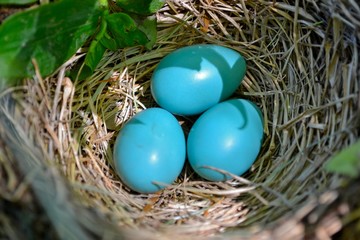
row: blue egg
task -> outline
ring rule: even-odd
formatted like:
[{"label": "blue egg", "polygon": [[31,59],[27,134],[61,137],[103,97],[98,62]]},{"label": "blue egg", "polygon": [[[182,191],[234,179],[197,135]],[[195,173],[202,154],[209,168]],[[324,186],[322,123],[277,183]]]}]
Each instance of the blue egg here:
[{"label": "blue egg", "polygon": [[207,166],[226,171],[236,175],[241,175],[249,169],[256,159],[261,149],[263,134],[263,118],[260,109],[253,103],[247,100],[241,99],[233,99],[218,104],[209,109],[198,118],[192,127],[189,133],[187,143],[187,149],[188,159],[195,172],[205,179],[213,181],[221,181],[230,179],[232,177],[205,167]]},{"label": "blue egg", "polygon": [[[114,148],[114,162],[116,170],[123,183],[133,190],[142,193],[152,193],[164,188],[164,184],[171,184],[179,175],[183,167],[186,156],[186,145],[183,131],[176,118],[166,110],[158,108],[149,108],[137,114],[126,123],[120,131],[117,137]],[[162,184],[155,184],[157,182]]]},{"label": "blue egg", "polygon": [[160,61],[153,74],[151,81],[151,89],[152,95],[156,102],[163,108],[174,114],[181,115],[194,115],[199,114],[207,109],[231,96],[239,86],[244,77],[246,70],[246,63],[243,57],[236,51],[222,46],[209,44],[200,44],[181,48],[169,54]]}]

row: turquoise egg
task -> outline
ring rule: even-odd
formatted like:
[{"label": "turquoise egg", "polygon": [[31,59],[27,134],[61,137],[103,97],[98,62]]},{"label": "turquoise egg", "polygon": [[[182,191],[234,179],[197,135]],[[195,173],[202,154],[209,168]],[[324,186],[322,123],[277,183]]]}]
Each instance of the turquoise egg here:
[{"label": "turquoise egg", "polygon": [[248,170],[254,162],[259,154],[262,143],[263,133],[263,118],[260,109],[253,103],[247,100],[241,99],[233,99],[218,104],[209,109],[198,118],[192,127],[189,133],[187,143],[187,154],[190,164],[196,173],[207,180],[216,181],[222,181],[230,179],[230,176],[208,168],[206,167],[211,167],[223,170],[239,176]]},{"label": "turquoise egg", "polygon": [[201,44],[199,45],[194,45],[181,48],[169,54],[160,61],[153,73],[151,81],[151,89],[152,95],[156,102],[163,108],[174,114],[181,115],[194,115],[199,114],[214,105],[230,97],[239,86],[244,77],[246,70],[246,63],[243,57],[236,51],[222,46],[209,44]]},{"label": "turquoise egg", "polygon": [[183,131],[176,118],[166,110],[158,108],[149,108],[137,114],[128,121],[121,129],[117,137],[114,148],[114,163],[116,171],[124,184],[136,192],[145,193],[153,193],[166,187],[160,184],[171,184],[179,175],[183,167],[186,156],[186,145]]}]

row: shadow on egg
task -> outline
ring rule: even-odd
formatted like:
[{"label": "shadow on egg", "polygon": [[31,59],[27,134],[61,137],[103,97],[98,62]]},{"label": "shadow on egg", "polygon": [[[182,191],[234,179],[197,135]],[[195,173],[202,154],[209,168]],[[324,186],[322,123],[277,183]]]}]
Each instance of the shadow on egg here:
[{"label": "shadow on egg", "polygon": [[243,57],[237,52],[231,49],[220,46],[209,44],[200,44],[181,48],[176,51],[169,54],[161,61],[154,72],[151,88],[153,96],[156,102],[162,107],[177,115],[194,115],[199,114],[214,105],[230,97],[239,86],[245,74],[246,68],[246,63]]},{"label": "shadow on egg", "polygon": [[232,178],[230,176],[215,170],[214,168],[229,172],[238,176],[242,175],[249,169],[256,159],[259,153],[263,136],[263,127],[262,118],[259,110],[256,105],[247,100],[241,99],[233,99],[218,104],[204,112],[196,121],[190,131],[188,136],[187,147],[188,159],[191,165],[197,174],[206,179],[212,181],[221,181]]},{"label": "shadow on egg", "polygon": [[[193,70],[200,72],[202,71],[201,63],[205,60],[211,63],[215,67],[217,68],[217,73],[221,76],[222,84],[222,88],[220,98],[217,100],[224,100],[232,94],[232,87],[226,85],[235,84],[228,80],[233,78],[232,74],[234,73],[236,68],[239,68],[237,73],[239,74],[239,78],[242,79],[246,69],[240,68],[245,64],[245,60],[242,58],[234,58],[238,60],[229,64],[229,58],[225,58],[226,54],[221,54],[219,51],[225,50],[223,49],[219,49],[214,47],[214,45],[210,45],[202,44],[203,45],[191,46],[193,49],[193,51],[187,53],[187,55],[174,54],[170,54],[166,56],[167,60],[162,63],[158,68],[158,70],[174,67],[178,67],[186,69]],[[225,49],[227,50],[231,52],[235,50]]]},{"label": "shadow on egg", "polygon": [[243,102],[239,101],[229,101],[229,105],[233,106],[238,112],[240,117],[238,117],[243,119],[243,120],[242,124],[237,128],[240,130],[246,128],[247,125],[249,120],[247,112]]}]

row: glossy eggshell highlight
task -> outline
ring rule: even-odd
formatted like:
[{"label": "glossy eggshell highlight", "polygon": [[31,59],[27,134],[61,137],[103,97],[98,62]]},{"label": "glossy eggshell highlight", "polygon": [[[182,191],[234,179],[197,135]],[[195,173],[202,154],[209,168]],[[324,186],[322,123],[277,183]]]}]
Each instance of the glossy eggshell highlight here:
[{"label": "glossy eggshell highlight", "polygon": [[223,174],[203,166],[208,166],[226,171],[239,176],[248,170],[257,158],[261,147],[263,135],[263,118],[260,109],[253,103],[247,100],[241,99],[233,99],[218,104],[204,112],[195,122],[188,135],[187,148],[188,159],[195,172],[205,179],[213,181],[222,181],[230,179],[229,175]]},{"label": "glossy eggshell highlight", "polygon": [[156,102],[163,108],[174,114],[181,115],[195,115],[200,113],[231,96],[239,86],[244,77],[246,69],[246,63],[243,57],[236,51],[222,46],[209,44],[200,44],[181,48],[169,54],[164,58],[160,62],[154,71],[151,81],[151,89],[152,95]]},{"label": "glossy eggshell highlight", "polygon": [[155,182],[170,184],[178,177],[184,165],[186,154],[186,145],[183,131],[176,118],[170,113],[163,109],[157,108],[149,108],[137,114],[126,123],[120,131],[117,137],[114,148],[114,162],[116,170],[123,183],[136,192],[145,193],[153,193],[165,187],[154,183]]}]

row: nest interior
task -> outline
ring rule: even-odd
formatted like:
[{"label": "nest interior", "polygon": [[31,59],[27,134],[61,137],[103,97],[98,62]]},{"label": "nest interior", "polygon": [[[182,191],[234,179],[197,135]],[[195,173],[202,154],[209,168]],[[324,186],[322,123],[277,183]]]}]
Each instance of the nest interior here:
[{"label": "nest interior", "polygon": [[[158,13],[158,39],[152,51],[137,46],[114,52],[107,52],[93,75],[86,82],[65,77],[66,73],[79,58],[81,54],[75,56],[54,75],[44,79],[38,75],[18,87],[9,89],[1,95],[2,141],[1,159],[2,197],[8,202],[25,203],[36,200],[47,217],[55,235],[65,239],[105,238],[109,237],[167,239],[179,236],[191,238],[200,237],[238,237],[249,238],[262,235],[305,237],[307,231],[295,224],[307,210],[316,208],[313,198],[340,185],[339,176],[326,172],[323,166],[333,154],[359,139],[359,49],[360,5],[353,0],[329,1],[222,1],[212,0],[190,1],[170,0]],[[173,185],[155,194],[139,194],[132,192],[123,185],[112,167],[112,148],[117,134],[126,121],[142,110],[156,105],[150,94],[149,83],[153,70],[162,58],[178,48],[199,43],[212,43],[229,47],[241,53],[247,61],[247,72],[241,86],[232,97],[250,99],[260,107],[264,115],[265,135],[261,153],[249,172],[226,182],[209,182],[197,177],[187,165]],[[13,236],[17,234],[9,219],[1,231]],[[195,119],[178,118],[186,133]],[[328,236],[334,233],[331,229],[325,229]],[[280,229],[277,233],[268,229]]]}]

